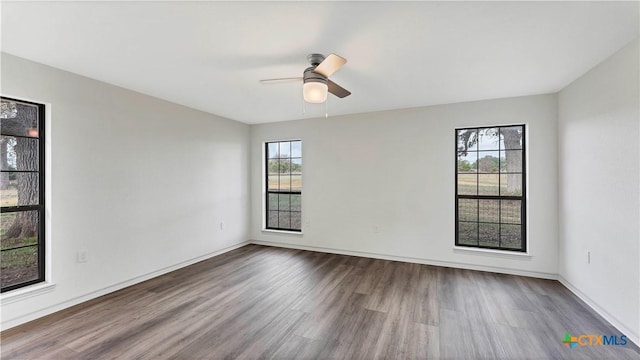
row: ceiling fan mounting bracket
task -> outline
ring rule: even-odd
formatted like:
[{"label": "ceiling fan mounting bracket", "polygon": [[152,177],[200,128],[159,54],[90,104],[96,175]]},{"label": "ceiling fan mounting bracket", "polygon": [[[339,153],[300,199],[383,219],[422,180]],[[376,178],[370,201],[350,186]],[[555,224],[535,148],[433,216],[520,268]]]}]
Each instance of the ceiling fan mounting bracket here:
[{"label": "ceiling fan mounting bracket", "polygon": [[325,58],[325,56],[321,54],[314,53],[308,55],[307,58],[310,64],[315,67],[316,66],[320,64]]}]

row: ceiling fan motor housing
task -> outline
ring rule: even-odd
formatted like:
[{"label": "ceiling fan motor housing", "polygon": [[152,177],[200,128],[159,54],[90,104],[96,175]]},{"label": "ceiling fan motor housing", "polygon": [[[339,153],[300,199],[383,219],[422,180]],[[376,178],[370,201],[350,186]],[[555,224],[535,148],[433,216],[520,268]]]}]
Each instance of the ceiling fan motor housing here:
[{"label": "ceiling fan motor housing", "polygon": [[327,84],[328,80],[326,77],[314,71],[315,67],[316,66],[311,66],[313,67],[309,67],[304,71],[303,76],[303,83],[312,82],[318,82],[322,83]]}]

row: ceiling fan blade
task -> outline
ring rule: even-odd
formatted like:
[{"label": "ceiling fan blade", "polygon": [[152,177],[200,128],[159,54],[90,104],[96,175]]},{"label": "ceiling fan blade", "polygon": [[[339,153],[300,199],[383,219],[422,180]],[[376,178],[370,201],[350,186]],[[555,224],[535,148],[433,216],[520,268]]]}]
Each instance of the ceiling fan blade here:
[{"label": "ceiling fan blade", "polygon": [[350,95],[352,93],[329,79],[327,83],[328,87],[328,91],[334,95],[340,98],[343,98]]},{"label": "ceiling fan blade", "polygon": [[328,77],[334,73],[342,67],[347,61],[346,59],[339,56],[335,54],[331,54],[325,58],[314,70],[315,72],[320,74],[326,77]]},{"label": "ceiling fan blade", "polygon": [[296,81],[300,81],[304,78],[300,77],[290,77],[286,78],[278,78],[264,79],[260,80],[260,83],[267,84],[276,83],[289,82]]}]

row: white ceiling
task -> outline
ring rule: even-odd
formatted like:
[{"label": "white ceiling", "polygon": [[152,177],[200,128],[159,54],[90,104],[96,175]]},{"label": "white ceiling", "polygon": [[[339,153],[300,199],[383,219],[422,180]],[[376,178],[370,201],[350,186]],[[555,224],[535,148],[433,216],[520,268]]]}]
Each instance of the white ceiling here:
[{"label": "white ceiling", "polygon": [[1,6],[2,51],[208,112],[247,123],[259,123],[324,116],[325,105],[303,104],[300,84],[294,82],[268,85],[258,83],[263,78],[300,76],[308,64],[305,56],[310,53],[335,53],[347,58],[349,62],[331,78],[354,94],[344,99],[329,98],[328,115],[345,114],[554,92],[559,90],[638,36],[639,2],[261,2],[2,2]]}]

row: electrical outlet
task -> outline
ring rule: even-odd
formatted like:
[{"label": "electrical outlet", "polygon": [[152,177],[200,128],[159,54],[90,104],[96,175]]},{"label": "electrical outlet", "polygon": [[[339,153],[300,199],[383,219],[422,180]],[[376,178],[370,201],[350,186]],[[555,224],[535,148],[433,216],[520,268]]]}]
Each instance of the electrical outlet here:
[{"label": "electrical outlet", "polygon": [[84,249],[80,249],[82,250],[78,250],[76,256],[77,254],[77,259],[76,259],[78,263],[84,263],[88,261],[88,251]]},{"label": "electrical outlet", "polygon": [[378,225],[374,225],[373,228],[373,233],[376,234],[380,233],[380,227]]}]

